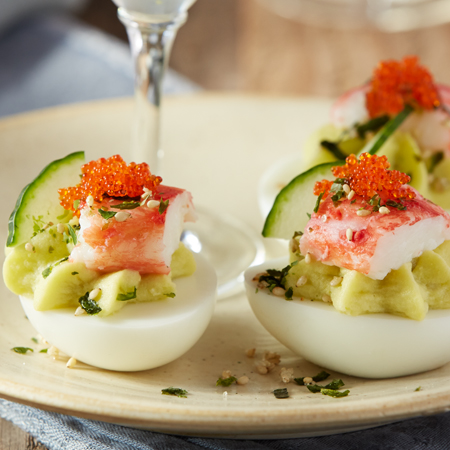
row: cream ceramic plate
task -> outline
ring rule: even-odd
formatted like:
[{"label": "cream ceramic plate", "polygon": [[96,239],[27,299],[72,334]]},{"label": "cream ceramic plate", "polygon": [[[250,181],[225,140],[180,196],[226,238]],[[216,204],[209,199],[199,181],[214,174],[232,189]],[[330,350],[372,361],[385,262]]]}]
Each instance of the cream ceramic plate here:
[{"label": "cream ceramic plate", "polygon": [[[281,353],[281,367],[293,367],[297,377],[316,374],[320,369],[296,356],[265,331],[253,315],[243,293],[218,303],[211,323],[203,336],[191,350],[173,363],[145,372],[121,373],[95,369],[82,363],[74,369],[66,369],[64,357],[55,361],[36,351],[43,347],[30,340],[36,335],[23,313],[18,298],[1,286],[0,294],[0,397],[54,411],[165,432],[206,436],[245,437],[288,437],[317,435],[354,430],[421,415],[446,411],[450,405],[450,365],[424,374],[388,380],[366,380],[332,373],[333,378],[342,377],[350,393],[349,397],[338,399],[310,393],[302,387],[289,384],[290,399],[276,400],[271,391],[283,386],[276,371],[265,376],[255,373],[253,360],[245,356],[245,349],[255,347],[259,358],[265,349]],[[167,171],[165,182],[188,188],[198,203],[215,210],[236,216],[256,232],[261,230],[262,222],[257,203],[257,184],[262,172],[279,158],[297,152],[308,133],[325,121],[329,101],[207,95],[167,100],[165,104]],[[83,148],[90,159],[120,152],[126,155],[132,104],[128,99],[49,110],[6,119],[0,122],[2,208],[0,212],[1,240],[5,239],[7,218],[20,189],[48,161]],[[246,374],[251,380],[246,386],[216,387],[215,382],[225,368],[238,376]],[[171,385],[189,390],[188,398],[162,396],[160,390]],[[28,346],[36,349],[33,354],[21,355],[9,350],[15,346]],[[171,127],[177,129],[177,133],[170,133]]]}]

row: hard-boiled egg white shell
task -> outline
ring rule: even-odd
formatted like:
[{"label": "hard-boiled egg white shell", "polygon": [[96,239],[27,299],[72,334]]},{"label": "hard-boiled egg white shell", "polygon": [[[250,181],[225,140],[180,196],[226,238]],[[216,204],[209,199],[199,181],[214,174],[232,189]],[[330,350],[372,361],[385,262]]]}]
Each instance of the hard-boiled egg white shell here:
[{"label": "hard-boiled egg white shell", "polygon": [[73,308],[44,311],[36,311],[33,307],[33,302],[30,298],[20,297],[23,308],[32,325],[42,337],[65,354],[87,364],[101,368],[118,371],[136,371],[155,368],[175,360],[189,350],[202,335],[208,325],[213,313],[215,303],[217,284],[215,270],[201,255],[195,255],[197,269],[193,276],[176,279],[177,293],[176,297],[156,302],[128,304],[118,312],[110,316],[102,317],[83,315],[75,316]]},{"label": "hard-boiled egg white shell", "polygon": [[265,262],[261,265],[248,269],[245,274],[245,280],[247,295],[254,313],[263,326],[279,341],[298,355],[319,366],[349,375],[370,378],[386,378],[404,376],[437,368],[450,361],[450,310],[430,310],[423,321],[417,321],[388,314],[369,314],[357,316],[350,316],[336,311],[332,305],[322,302],[296,299],[289,301],[282,297],[276,297],[267,290],[257,289],[256,282],[252,280],[257,273],[273,268],[281,269],[288,264],[287,258]]}]

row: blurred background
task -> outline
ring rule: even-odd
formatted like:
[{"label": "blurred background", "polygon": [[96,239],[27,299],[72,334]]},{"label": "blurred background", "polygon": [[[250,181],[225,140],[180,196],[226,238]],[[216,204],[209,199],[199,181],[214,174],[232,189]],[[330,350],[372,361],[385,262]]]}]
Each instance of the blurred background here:
[{"label": "blurred background", "polygon": [[[408,54],[417,54],[439,82],[450,83],[450,51],[447,44],[450,40],[450,4],[448,0],[198,0],[189,11],[189,20],[180,29],[172,51],[170,66],[174,70],[166,81],[166,92],[173,93],[194,91],[198,89],[292,96],[318,96],[335,97],[347,89],[366,81],[378,61],[389,58],[399,58]],[[111,0],[1,0],[2,12],[0,19],[0,115],[14,114],[27,110],[67,103],[133,94],[131,61],[124,27],[117,18],[117,9]]]}]

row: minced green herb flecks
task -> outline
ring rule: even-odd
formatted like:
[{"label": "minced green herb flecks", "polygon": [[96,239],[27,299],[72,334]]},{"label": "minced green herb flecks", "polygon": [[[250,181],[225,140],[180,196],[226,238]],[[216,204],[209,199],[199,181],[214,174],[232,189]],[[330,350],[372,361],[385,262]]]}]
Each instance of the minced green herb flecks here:
[{"label": "minced green herb flecks", "polygon": [[216,386],[220,386],[227,387],[236,382],[237,380],[237,378],[233,376],[231,376],[227,378],[219,378],[216,382]]},{"label": "minced green herb flecks", "polygon": [[102,308],[98,306],[97,302],[94,300],[89,298],[89,292],[85,292],[87,293],[83,296],[79,298],[79,301],[81,308],[85,310],[87,314],[91,315],[95,315],[102,311]]},{"label": "minced green herb flecks", "polygon": [[185,390],[180,388],[169,387],[169,388],[162,389],[161,393],[164,395],[168,395],[175,396],[182,398],[187,398],[188,391]]},{"label": "minced green herb flecks", "polygon": [[288,388],[282,388],[278,389],[275,389],[273,392],[274,396],[278,399],[290,398],[289,397],[289,393],[287,389]]},{"label": "minced green herb flecks", "polygon": [[15,347],[11,349],[13,351],[20,354],[26,354],[28,351],[33,352],[35,351],[31,348],[27,347]]},{"label": "minced green herb flecks", "polygon": [[137,287],[134,287],[134,290],[130,292],[123,294],[118,294],[116,300],[119,301],[125,301],[130,300],[136,298]]}]

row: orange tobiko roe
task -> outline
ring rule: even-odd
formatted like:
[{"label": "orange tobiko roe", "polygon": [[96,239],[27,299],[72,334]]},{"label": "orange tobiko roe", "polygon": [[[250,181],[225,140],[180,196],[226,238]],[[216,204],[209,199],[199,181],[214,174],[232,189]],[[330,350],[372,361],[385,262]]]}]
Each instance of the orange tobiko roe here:
[{"label": "orange tobiko roe", "polygon": [[400,61],[394,61],[390,60],[380,62],[374,71],[373,76],[369,84],[369,90],[366,94],[366,107],[371,118],[383,115],[395,115],[402,111],[406,104],[427,110],[431,110],[441,105],[439,94],[434,82],[433,77],[427,68],[419,64],[419,59],[415,56],[409,56]]},{"label": "orange tobiko roe", "polygon": [[[382,201],[392,200],[397,202],[404,199],[410,200],[415,198],[415,193],[410,187],[401,187],[410,181],[410,177],[402,172],[395,170],[388,170],[390,166],[386,156],[380,156],[363,153],[358,161],[355,155],[351,155],[346,158],[346,164],[341,166],[334,166],[331,171],[336,178],[345,179],[350,189],[354,191],[355,195],[367,201],[378,194]],[[314,187],[314,194],[319,196],[322,192],[324,199],[329,194],[333,181],[323,180],[316,183]]]},{"label": "orange tobiko roe", "polygon": [[67,210],[73,210],[78,216],[79,212],[73,203],[77,201],[84,201],[91,194],[95,201],[101,202],[106,197],[128,197],[132,198],[139,197],[144,193],[144,187],[151,191],[155,192],[157,186],[162,182],[162,178],[151,174],[148,164],[144,163],[138,164],[134,163],[126,164],[120,155],[115,155],[107,159],[103,158],[84,164],[81,168],[81,178],[80,182],[77,186],[60,189],[58,191],[61,205]]}]

